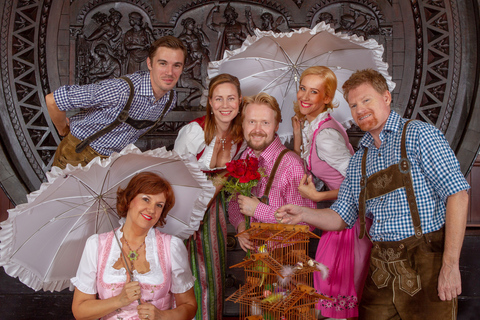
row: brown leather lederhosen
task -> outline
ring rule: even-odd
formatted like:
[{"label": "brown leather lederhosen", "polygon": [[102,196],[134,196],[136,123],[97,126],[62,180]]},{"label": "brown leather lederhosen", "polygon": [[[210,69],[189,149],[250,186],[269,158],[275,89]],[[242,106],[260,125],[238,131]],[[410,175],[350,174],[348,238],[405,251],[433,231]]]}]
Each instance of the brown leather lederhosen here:
[{"label": "brown leather lederhosen", "polygon": [[427,234],[423,234],[412,181],[411,170],[411,164],[407,157],[406,146],[406,130],[410,120],[405,123],[402,134],[401,147],[401,158],[398,164],[392,165],[367,177],[366,172],[366,163],[368,148],[365,149],[362,161],[362,166],[361,190],[359,199],[360,239],[365,235],[365,213],[367,200],[380,197],[397,189],[405,188],[406,194],[414,229],[414,235],[400,241],[374,242],[371,253],[369,274],[364,289],[359,311],[361,319],[456,319],[456,300],[442,302],[438,297],[437,285],[439,272],[442,264],[442,257],[444,245],[444,228]]}]

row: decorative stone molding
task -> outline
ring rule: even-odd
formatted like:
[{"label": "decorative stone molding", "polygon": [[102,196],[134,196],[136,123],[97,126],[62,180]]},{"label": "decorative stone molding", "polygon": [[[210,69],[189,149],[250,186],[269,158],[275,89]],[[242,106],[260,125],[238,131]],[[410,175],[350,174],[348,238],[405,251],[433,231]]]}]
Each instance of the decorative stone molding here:
[{"label": "decorative stone molding", "polygon": [[[70,7],[72,18],[65,29],[70,35],[69,44],[74,43],[81,33],[88,14],[108,4],[124,5],[128,8],[137,8],[149,22],[155,39],[167,34],[178,36],[182,30],[181,21],[192,16],[209,34],[211,52],[217,40],[215,34],[205,26],[206,15],[217,2],[209,0],[179,1],[128,0],[115,2],[107,0],[12,0],[4,2],[3,7],[0,35],[0,71],[2,95],[0,99],[2,133],[9,136],[4,141],[12,167],[31,190],[35,189],[44,180],[56,147],[60,140],[45,108],[44,96],[52,90],[49,80],[55,73],[49,64],[51,48],[47,48],[47,40],[58,35],[48,35],[53,25],[58,25],[61,17],[52,15],[53,9],[62,6]],[[405,76],[412,85],[408,88],[397,85],[408,98],[401,110],[406,117],[419,119],[432,123],[443,132],[451,131],[450,124],[458,120],[455,114],[457,97],[461,86],[471,86],[475,82],[465,83],[461,76],[461,59],[469,52],[462,52],[462,46],[468,33],[461,30],[459,21],[465,6],[457,0],[412,0],[408,2],[387,0],[381,1],[359,0],[320,0],[308,7],[305,1],[287,0],[275,1],[261,0],[229,1],[237,10],[241,22],[246,22],[245,12],[247,8],[251,11],[254,25],[261,27],[260,15],[269,13],[283,22],[278,26],[283,31],[301,27],[312,27],[319,19],[328,20],[339,31],[343,14],[344,23],[351,22],[343,31],[356,33],[384,44],[387,53],[391,53],[399,38],[393,38],[395,25],[391,19],[394,5],[404,14],[410,15],[403,22],[406,42],[396,46],[414,52],[414,59],[403,61],[405,69],[402,75],[396,78],[399,83]],[[157,137],[164,136],[171,140],[181,126],[189,121],[186,111],[174,111],[173,118],[166,121],[151,135]],[[179,88],[180,100],[189,95],[189,88]],[[353,127],[349,133],[355,140],[363,134]],[[64,61],[62,75],[65,80],[65,66],[71,67],[76,63]],[[70,56],[65,55],[65,60],[76,56],[75,48],[71,48]],[[223,15],[217,14],[216,21],[223,21]],[[228,2],[218,2],[222,10]],[[62,13],[62,19],[69,15]],[[159,7],[164,11],[155,12]],[[214,57],[210,51],[210,61]],[[393,59],[391,54],[385,58]]]}]

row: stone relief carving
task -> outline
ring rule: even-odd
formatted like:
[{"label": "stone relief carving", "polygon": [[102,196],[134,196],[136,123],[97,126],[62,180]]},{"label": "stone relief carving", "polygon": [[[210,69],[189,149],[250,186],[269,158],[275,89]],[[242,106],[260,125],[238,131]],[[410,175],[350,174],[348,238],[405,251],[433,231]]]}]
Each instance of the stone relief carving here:
[{"label": "stone relief carving", "polygon": [[[255,27],[267,31],[271,30],[277,32],[288,31],[288,17],[273,10],[268,11],[263,7],[257,5],[245,6],[233,5],[229,3],[224,5],[214,4],[208,7],[188,8],[179,14],[175,21],[174,34],[185,43],[188,50],[188,55],[184,71],[177,86],[177,90],[179,98],[179,104],[175,110],[204,110],[200,103],[201,94],[208,88],[208,77],[207,70],[209,62],[223,58],[224,50],[233,50],[241,46],[248,35],[253,35]],[[241,20],[238,12],[245,12],[245,16]]]},{"label": "stone relief carving", "polygon": [[89,80],[92,82],[96,82],[107,79],[121,76],[121,64],[119,60],[110,53],[108,47],[104,43],[100,43],[95,46],[92,54],[90,58],[88,72],[89,70]]},{"label": "stone relief carving", "polygon": [[131,27],[124,35],[124,44],[127,54],[127,66],[126,73],[132,73],[138,70],[147,70],[146,60],[148,56],[148,50],[151,44],[155,41],[152,30],[149,25],[149,24],[143,21],[143,16],[137,12],[130,12],[128,16]]},{"label": "stone relief carving", "polygon": [[383,27],[381,25],[383,21],[383,17],[374,5],[355,3],[351,3],[343,4],[339,2],[338,3],[330,4],[322,6],[318,5],[311,11],[312,19],[311,27],[323,21],[331,26],[336,32],[340,32],[352,35],[362,36],[366,39],[371,38],[376,38],[377,42],[380,34],[385,36],[389,33],[382,31]]},{"label": "stone relief carving", "polygon": [[340,26],[335,29],[336,32],[343,32],[349,35],[353,35],[362,36],[366,38],[370,35],[379,33],[378,23],[375,16],[366,11],[360,6],[357,7],[350,4],[346,5],[341,5],[343,13],[340,17],[340,21],[339,22]]},{"label": "stone relief carving", "polygon": [[[218,33],[218,40],[215,55],[215,60],[221,60],[225,50],[233,50],[239,48],[248,35],[253,35],[246,23],[238,21],[239,14],[236,11],[235,7],[228,3],[223,12],[224,21],[219,22],[215,22],[214,14],[220,12],[220,5],[215,5],[210,11],[207,17],[206,24],[208,28]],[[245,16],[251,15],[250,11],[250,7],[246,6],[245,9]]]},{"label": "stone relief carving", "polygon": [[177,86],[184,88],[188,88],[187,96],[181,101],[180,105],[185,111],[192,105],[192,101],[201,97],[203,90],[206,90],[207,86],[207,70],[210,59],[209,47],[210,43],[209,39],[202,29],[200,24],[197,25],[195,19],[188,17],[181,21],[183,29],[178,38],[183,41],[187,48],[188,54],[183,73]]},{"label": "stone relief carving", "polygon": [[[461,50],[459,45],[454,45],[454,39],[458,39],[459,31],[459,19],[456,7],[458,1],[454,0],[448,1],[451,8],[451,18],[448,17],[445,1],[435,0],[429,0],[423,8],[423,12],[418,2],[412,3],[412,8],[415,13],[424,13],[430,19],[422,19],[422,14],[414,15],[416,38],[416,52],[414,82],[408,105],[405,111],[405,116],[428,122],[440,128],[444,133],[447,129],[452,115],[455,98],[458,91]],[[425,61],[425,53],[427,53],[427,58]],[[424,39],[428,40],[426,45]]]},{"label": "stone relief carving", "polygon": [[119,75],[147,69],[146,62],[149,46],[155,39],[150,20],[145,12],[137,11],[135,7],[126,4],[118,9],[105,5],[94,8],[85,14],[85,24],[73,32],[76,42],[76,83],[81,85],[119,76]]},{"label": "stone relief carving", "polygon": [[269,12],[265,12],[260,15],[261,22],[260,26],[257,26],[253,19],[252,14],[249,9],[246,13],[246,17],[248,22],[247,26],[249,29],[251,35],[255,31],[253,30],[257,28],[263,31],[272,31],[278,33],[283,32],[278,28],[286,22],[283,16],[278,16],[275,20],[273,14]]},{"label": "stone relief carving", "polygon": [[[29,165],[30,175],[42,179],[59,140],[42,104],[45,94],[50,92],[49,74],[53,68],[47,62],[57,58],[47,55],[46,44],[49,20],[53,19],[55,24],[58,18],[51,15],[51,6],[60,3],[53,0],[36,1],[32,0],[14,0],[5,2],[1,27],[1,57],[3,101],[7,116],[1,122],[8,122],[18,141],[19,159]],[[76,60],[67,65],[65,79],[68,75],[68,65],[76,65],[75,76],[84,73],[83,82],[96,81],[107,76],[109,71],[114,77],[118,72],[118,62],[122,71],[127,69],[129,53],[125,45],[125,33],[132,28],[129,13],[136,12],[142,16],[144,30],[150,29],[154,39],[166,34],[179,35],[185,27],[180,22],[190,16],[194,18],[196,28],[204,32],[206,41],[210,41],[209,52],[205,46],[197,47],[197,53],[214,61],[218,52],[214,49],[220,40],[217,32],[206,27],[208,13],[218,4],[218,12],[212,13],[213,23],[219,25],[227,21],[223,14],[228,5],[225,1],[218,3],[206,0],[183,2],[170,11],[169,21],[156,21],[157,15],[152,6],[135,0],[113,2],[100,0],[89,0],[78,12],[72,22],[67,22],[66,31],[70,26],[70,36],[76,46],[69,49],[76,55],[84,55],[85,60]],[[412,25],[404,27],[411,31],[415,44],[410,50],[415,50],[415,57],[409,74],[412,85],[407,90],[408,105],[404,115],[433,123],[444,132],[448,129],[459,86],[461,43],[457,0],[422,0],[401,4],[411,10]],[[391,10],[392,1],[375,2],[367,0],[350,1],[330,0],[317,1],[311,8],[302,8],[307,21],[299,21],[290,14],[296,7],[289,5],[287,10],[282,2],[252,1],[231,2],[227,13],[237,12],[236,21],[245,24],[241,27],[245,35],[250,34],[253,26],[265,30],[288,31],[290,27],[312,26],[321,20],[329,22],[334,29],[341,28],[342,14],[345,32],[361,32],[385,45],[387,40],[394,43],[392,21],[385,21],[382,10]],[[191,76],[205,88],[205,76],[198,64]],[[164,129],[175,131],[182,122],[166,120]],[[184,100],[190,93],[191,88],[180,88],[179,102]],[[192,99],[187,108],[197,105],[196,99]],[[87,72],[86,67],[89,63],[96,66]],[[266,12],[271,13],[274,19],[267,18]],[[168,1],[162,1],[158,6],[163,7]],[[114,12],[111,7],[120,12],[121,16]],[[49,40],[58,35],[48,35]],[[76,78],[75,82],[80,83],[80,78]],[[247,6],[251,8],[248,15]],[[285,22],[280,23],[282,16]],[[118,41],[123,45],[116,46]],[[375,19],[367,19],[369,15]]]}]

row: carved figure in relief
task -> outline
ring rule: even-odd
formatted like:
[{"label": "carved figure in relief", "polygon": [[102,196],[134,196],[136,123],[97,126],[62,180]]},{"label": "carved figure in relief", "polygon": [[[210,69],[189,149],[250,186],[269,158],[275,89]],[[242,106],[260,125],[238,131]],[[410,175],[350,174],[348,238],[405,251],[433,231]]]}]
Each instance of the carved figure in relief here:
[{"label": "carved figure in relief", "polygon": [[188,53],[184,70],[179,82],[179,86],[185,88],[190,88],[190,94],[181,102],[181,106],[185,109],[188,107],[191,101],[201,96],[202,92],[206,87],[207,71],[209,61],[210,62],[208,46],[210,45],[209,39],[200,26],[198,26],[193,18],[188,17],[181,22],[184,29],[183,30],[179,37],[187,48]]},{"label": "carved figure in relief", "polygon": [[333,24],[333,25],[337,24],[337,20],[335,19],[334,18],[332,14],[328,12],[324,12],[320,13],[318,18],[316,22],[316,24],[317,24],[323,21],[326,24]]},{"label": "carved figure in relief", "polygon": [[272,31],[276,33],[280,33],[282,31],[277,27],[279,26],[285,22],[285,19],[281,16],[280,16],[275,20],[273,15],[269,12],[265,12],[260,16],[261,20],[261,26],[259,27],[258,28],[253,20],[252,15],[250,10],[246,10],[245,14],[247,19],[247,25],[251,34],[253,34],[253,30],[257,28],[263,31]]},{"label": "carved figure in relief", "polygon": [[[340,27],[335,30],[337,32],[344,32],[349,35],[353,35],[362,36],[367,39],[368,34],[370,34],[378,32],[378,28],[370,23],[375,20],[374,16],[366,12],[356,9],[349,7],[350,10],[353,14],[348,13],[344,14],[340,17]],[[344,7],[342,4],[342,8]]]},{"label": "carved figure in relief", "polygon": [[109,53],[106,44],[100,43],[95,47],[94,52],[95,53],[92,57],[92,62],[90,70],[90,78],[91,82],[95,82],[115,77],[119,77],[121,73],[121,65],[119,61]]},{"label": "carved figure in relief", "polygon": [[[92,34],[85,38],[88,41],[92,41],[96,40],[99,42],[104,42],[110,49],[116,58],[121,59],[123,55],[122,40],[122,35],[123,33],[119,23],[123,16],[119,11],[114,8],[110,8],[108,17],[106,23],[101,24]],[[93,43],[91,47],[95,47],[97,43]]]},{"label": "carved figure in relief", "polygon": [[207,27],[218,33],[218,37],[217,48],[215,56],[217,61],[221,59],[225,50],[233,50],[240,47],[249,34],[254,35],[249,30],[246,24],[241,22],[237,21],[238,15],[234,7],[232,7],[229,2],[224,11],[223,16],[225,18],[225,22],[215,23],[213,18],[214,14],[220,12],[220,5],[215,5],[209,13],[206,20]]},{"label": "carved figure in relief", "polygon": [[105,13],[101,12],[96,12],[96,13],[92,15],[92,20],[94,20],[97,24],[102,25],[107,23],[108,21],[108,17]]},{"label": "carved figure in relief", "polygon": [[143,18],[141,14],[137,12],[131,12],[129,15],[129,21],[131,28],[124,34],[124,46],[127,52],[127,73],[132,73],[139,70],[144,70],[147,68],[146,61],[148,54],[148,49],[150,45],[154,40],[154,37],[151,29],[148,24],[143,22]]}]

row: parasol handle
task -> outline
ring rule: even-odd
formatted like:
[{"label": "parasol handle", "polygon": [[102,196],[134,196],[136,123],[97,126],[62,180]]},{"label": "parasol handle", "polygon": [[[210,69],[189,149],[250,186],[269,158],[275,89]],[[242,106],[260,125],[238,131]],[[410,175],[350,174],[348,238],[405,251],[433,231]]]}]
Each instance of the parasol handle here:
[{"label": "parasol handle", "polygon": [[[303,141],[303,137],[304,121],[301,121],[299,120],[301,130],[300,139],[300,145],[301,153],[303,154],[305,151]],[[303,161],[304,173],[308,175],[308,171],[307,164],[306,160],[302,158]]]},{"label": "parasol handle", "polygon": [[[134,281],[133,271],[128,267],[128,265],[126,257],[122,249],[122,246],[120,241],[117,235],[116,236],[115,228],[105,207],[103,207],[103,210],[107,217],[107,219],[109,222],[112,228],[113,233],[117,243],[120,249],[122,258],[126,269],[128,273],[130,276],[130,281]],[[141,302],[140,297],[137,301],[140,306]]]}]

